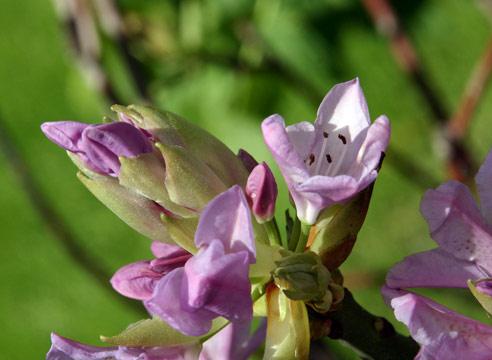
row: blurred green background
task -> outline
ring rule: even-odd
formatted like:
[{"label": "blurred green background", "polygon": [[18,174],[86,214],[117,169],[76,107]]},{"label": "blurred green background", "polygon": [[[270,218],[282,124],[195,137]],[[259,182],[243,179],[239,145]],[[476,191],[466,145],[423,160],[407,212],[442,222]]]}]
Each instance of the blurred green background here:
[{"label": "blurred green background", "polygon": [[[98,123],[109,111],[111,97],[128,104],[141,101],[137,84],[156,106],[181,114],[216,135],[235,151],[244,147],[258,159],[265,159],[279,174],[262,141],[259,124],[268,114],[281,113],[289,123],[314,119],[319,101],[334,84],[359,76],[373,117],[385,113],[392,120],[392,147],[440,181],[446,180],[444,163],[436,150],[436,127],[429,108],[413,82],[397,64],[386,39],[378,33],[360,1],[343,0],[185,0],[181,1],[131,0],[115,2],[124,36],[116,36],[110,31],[114,19],[109,9],[85,9],[86,1],[61,1],[57,4],[75,4],[70,17],[70,8],[57,7],[49,0],[0,1],[0,115],[3,135],[12,137],[11,144],[27,162],[27,170],[81,246],[109,275],[126,263],[149,257],[148,241],[134,232],[91,196],[75,177],[75,168],[65,154],[43,137],[38,127],[42,122],[67,119]],[[0,156],[1,292],[0,301],[1,349],[3,359],[41,359],[48,350],[50,331],[96,345],[100,334],[112,335],[143,316],[141,312],[115,299],[108,283],[103,287],[69,255],[65,246],[55,237],[33,206],[33,196],[26,193],[8,158],[14,155]],[[421,174],[403,175],[390,151],[376,186],[369,214],[350,259],[341,267],[357,300],[371,311],[396,322],[378,294],[388,268],[405,256],[434,246],[418,210],[423,191]],[[457,0],[425,0],[408,2],[392,2],[420,57],[425,74],[450,112],[455,111],[465,84],[490,35],[489,17],[478,2]],[[492,92],[484,92],[466,141],[477,163],[481,162],[491,145]],[[442,302],[469,315],[487,321],[468,293],[454,291],[431,294]],[[82,47],[98,60],[94,63],[80,55],[70,34],[92,14],[96,31],[83,31]],[[333,346],[340,359],[358,358],[349,352]],[[287,206],[284,188],[278,214]]]}]

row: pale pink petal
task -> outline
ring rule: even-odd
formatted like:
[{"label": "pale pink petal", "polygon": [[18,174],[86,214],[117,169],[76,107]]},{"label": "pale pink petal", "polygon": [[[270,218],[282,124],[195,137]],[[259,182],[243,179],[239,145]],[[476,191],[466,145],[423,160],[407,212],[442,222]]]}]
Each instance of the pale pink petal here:
[{"label": "pale pink petal", "polygon": [[273,156],[289,186],[297,182],[301,182],[307,179],[309,175],[304,159],[297,151],[290,139],[285,128],[285,124],[283,118],[278,115],[272,115],[264,120],[262,124],[262,131],[265,142]]},{"label": "pale pink petal", "polygon": [[385,116],[379,116],[369,128],[367,132],[367,135],[362,145],[354,162],[347,173],[357,179],[361,179],[373,172],[380,164],[381,159],[389,143],[390,135],[391,134],[389,119]]},{"label": "pale pink petal", "polygon": [[287,133],[288,138],[294,147],[297,153],[303,160],[307,159],[313,148],[316,138],[315,129],[312,123],[304,121],[293,125],[287,126],[285,130]]},{"label": "pale pink petal", "polygon": [[347,127],[347,134],[351,139],[355,139],[359,133],[368,127],[370,123],[370,119],[366,101],[361,87],[360,86],[358,78],[346,82],[335,85],[324,98],[319,108],[315,125],[317,129],[322,129],[327,132],[330,133],[337,129]]},{"label": "pale pink petal", "polygon": [[408,288],[416,288],[420,287],[429,288],[434,287],[439,288],[443,287],[458,288],[467,288],[467,280],[472,279],[478,279],[485,276],[474,263],[458,259],[451,254],[439,248],[408,256],[402,261],[394,266],[389,272],[386,278],[386,283],[389,287],[397,289]]},{"label": "pale pink petal", "polygon": [[480,266],[486,269],[492,269],[492,243],[491,228],[483,219],[468,188],[463,184],[453,181],[449,181],[436,189],[427,191],[421,204],[421,210],[428,223],[432,237],[443,249],[459,259],[475,262]]},{"label": "pale pink petal", "polygon": [[480,168],[475,178],[477,189],[480,199],[481,211],[484,217],[489,224],[492,224],[492,151],[488,154],[486,159]]},{"label": "pale pink petal", "polygon": [[461,315],[427,298],[405,291],[391,289],[383,287],[383,294],[394,310],[396,318],[408,327],[411,335],[423,348],[417,358],[423,360],[452,359],[486,360],[491,358],[492,350],[492,327],[486,325]]},{"label": "pale pink petal", "polygon": [[254,236],[250,211],[247,201],[243,192],[239,186],[235,185],[228,190],[220,194],[207,204],[201,215],[195,235],[195,244],[199,247],[206,246],[216,240],[220,240],[224,247],[226,253],[245,251],[249,253],[251,263],[255,262],[256,254]]}]

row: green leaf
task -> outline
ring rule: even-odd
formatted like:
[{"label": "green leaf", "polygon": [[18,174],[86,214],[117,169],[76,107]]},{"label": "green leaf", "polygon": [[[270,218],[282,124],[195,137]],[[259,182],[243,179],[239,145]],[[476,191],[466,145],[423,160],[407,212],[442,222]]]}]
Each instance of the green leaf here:
[{"label": "green leaf", "polygon": [[120,185],[117,180],[109,177],[104,177],[90,178],[80,172],[77,175],[80,180],[92,193],[97,198],[129,226],[150,239],[172,244],[173,242],[160,218],[160,212],[158,207],[150,200]]},{"label": "green leaf", "polygon": [[154,318],[140,321],[131,325],[116,336],[109,337],[101,336],[101,340],[106,343],[114,345],[134,347],[150,346],[172,346],[198,344],[199,338],[185,335],[174,329],[158,318]]},{"label": "green leaf", "polygon": [[[492,297],[477,290],[476,285],[481,280],[477,281],[468,280],[467,283],[470,290],[474,296],[485,310],[486,310],[489,315],[492,315]],[[485,280],[490,281],[490,278]]]},{"label": "green leaf", "polygon": [[256,242],[256,262],[250,266],[249,274],[250,278],[256,278],[261,279],[265,277],[270,277],[272,272],[276,266],[275,261],[280,260],[282,256],[279,252],[281,248],[276,246],[274,247],[260,242]]}]

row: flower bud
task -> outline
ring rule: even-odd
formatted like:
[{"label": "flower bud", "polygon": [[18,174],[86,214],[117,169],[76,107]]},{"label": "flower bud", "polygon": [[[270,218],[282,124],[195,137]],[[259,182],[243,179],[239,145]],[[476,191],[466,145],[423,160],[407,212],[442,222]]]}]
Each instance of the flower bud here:
[{"label": "flower bud", "polygon": [[249,176],[245,190],[249,204],[255,217],[259,223],[263,223],[272,219],[274,215],[276,199],[277,197],[277,185],[274,177],[270,169],[267,164],[263,162],[255,167]]},{"label": "flower bud", "polygon": [[89,169],[98,173],[114,177],[118,176],[120,169],[119,156],[130,157],[134,157],[144,153],[152,152],[153,148],[150,141],[143,132],[131,125],[126,123],[114,123],[95,125],[91,125],[69,121],[61,122],[47,122],[42,124],[41,128],[44,133],[52,142],[69,151],[78,155]]},{"label": "flower bud", "polygon": [[339,267],[345,260],[351,252],[356,240],[358,232],[361,228],[366,216],[372,193],[373,183],[354,199],[344,205],[338,205],[324,211],[318,219],[311,232],[310,238],[314,239],[310,245],[308,241],[309,248],[320,256],[322,262],[331,272]]},{"label": "flower bud", "polygon": [[149,133],[157,141],[168,146],[179,146],[186,149],[188,153],[208,166],[215,175],[224,183],[227,188],[236,184],[243,186],[245,185],[248,173],[239,159],[229,148],[211,134],[189,122],[183,118],[173,113],[166,111],[160,112],[150,107],[135,105],[131,105],[127,107],[119,105],[113,105],[112,110],[117,112],[118,116],[121,121],[130,122]]},{"label": "flower bud", "polygon": [[282,289],[286,296],[293,300],[301,300],[310,304],[317,310],[324,312],[328,311],[332,304],[333,297],[330,291],[327,291],[328,287],[331,282],[331,276],[329,272],[323,265],[317,255],[310,251],[302,253],[290,253],[280,260],[276,261],[277,267],[273,272],[274,281],[279,288]]}]

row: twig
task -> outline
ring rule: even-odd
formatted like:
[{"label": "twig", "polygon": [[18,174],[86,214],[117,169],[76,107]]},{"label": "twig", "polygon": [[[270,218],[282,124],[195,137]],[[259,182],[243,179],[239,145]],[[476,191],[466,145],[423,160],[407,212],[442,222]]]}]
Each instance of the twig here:
[{"label": "twig", "polygon": [[57,212],[35,180],[26,162],[19,151],[17,146],[10,135],[2,119],[0,117],[0,150],[8,164],[13,176],[15,176],[22,189],[26,194],[32,206],[54,237],[61,245],[80,268],[91,275],[96,281],[96,283],[109,293],[109,295],[117,301],[130,307],[134,310],[140,313],[144,313],[143,308],[137,303],[126,298],[119,296],[109,285],[109,279],[111,275],[101,264],[103,263],[91,255],[80,245],[78,240],[64,220]]},{"label": "twig", "polygon": [[475,165],[469,150],[460,138],[450,138],[445,130],[447,122],[450,118],[450,114],[425,75],[417,54],[409,38],[404,31],[395,12],[387,0],[362,0],[363,5],[371,17],[378,31],[389,40],[393,54],[403,70],[410,76],[432,113],[434,122],[439,126],[442,132],[441,134],[448,144],[447,159],[447,164],[449,176],[456,179],[466,181],[472,178],[475,172]]},{"label": "twig", "polygon": [[117,93],[103,68],[101,56],[101,46],[99,38],[97,26],[93,15],[89,0],[54,0],[55,6],[58,11],[59,16],[65,27],[70,46],[81,69],[89,84],[105,95],[111,103],[119,103]]},{"label": "twig", "polygon": [[328,336],[333,339],[343,340],[352,346],[361,356],[379,360],[410,360],[414,358],[419,350],[419,346],[411,337],[407,337],[397,333],[389,321],[384,318],[371,314],[358,304],[348,289],[345,289],[345,295],[339,309],[328,313],[323,317],[313,312],[309,315],[316,317],[318,321],[324,321],[330,324]]},{"label": "twig", "polygon": [[123,60],[126,64],[127,70],[133,81],[134,86],[143,101],[150,102],[146,77],[139,61],[132,55],[128,38],[125,31],[123,21],[114,0],[108,0],[104,1],[96,0],[92,0],[98,16],[99,22],[102,28],[105,32],[117,45],[120,51]]},{"label": "twig", "polygon": [[448,124],[448,132],[450,137],[456,139],[461,139],[465,136],[471,121],[472,117],[483,94],[483,92],[490,78],[492,71],[492,38],[490,38],[485,50],[476,65],[468,81],[464,92],[462,96],[457,110],[451,119]]}]

